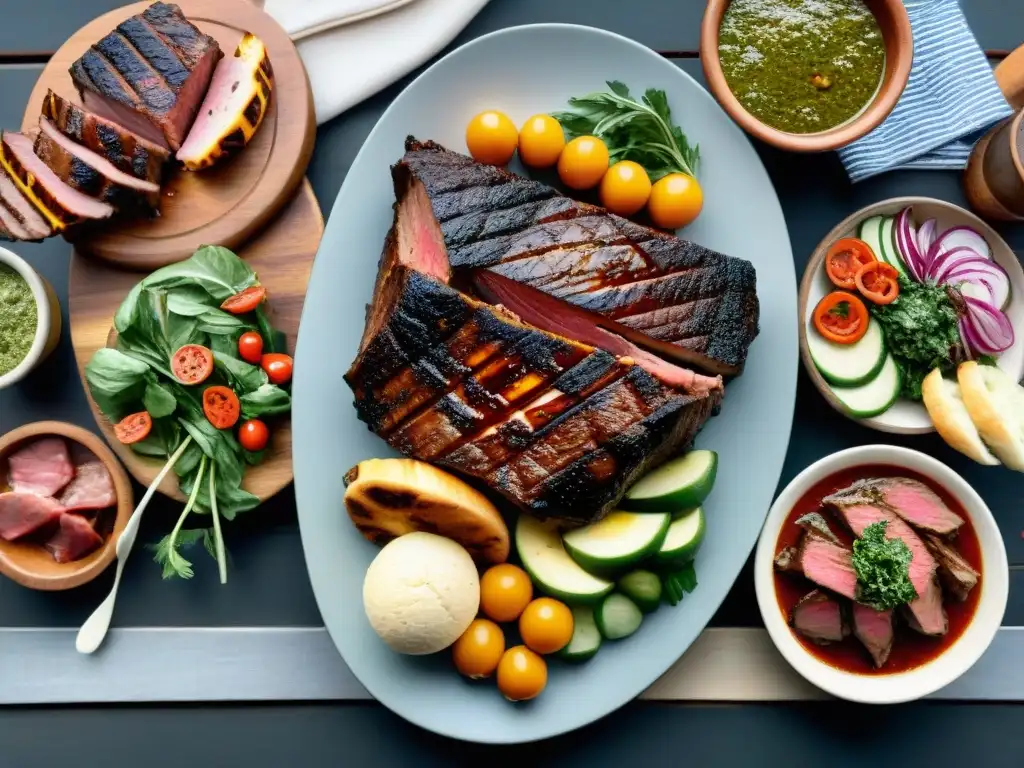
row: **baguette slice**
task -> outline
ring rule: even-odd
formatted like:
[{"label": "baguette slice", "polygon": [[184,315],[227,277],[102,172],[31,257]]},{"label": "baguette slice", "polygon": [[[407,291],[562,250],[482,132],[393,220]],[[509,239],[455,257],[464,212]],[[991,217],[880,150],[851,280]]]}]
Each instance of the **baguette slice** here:
[{"label": "baguette slice", "polygon": [[922,392],[924,404],[939,434],[951,447],[981,464],[991,466],[1000,465],[999,461],[986,446],[964,403],[960,386],[957,382],[945,379],[939,369],[934,369],[922,382]]},{"label": "baguette slice", "polygon": [[350,518],[357,529],[369,540],[380,545],[408,533],[420,531],[437,534],[458,542],[480,563],[500,563],[507,560],[510,548],[509,531],[498,510],[485,496],[460,479],[425,462],[404,459],[372,459],[361,462],[346,473],[345,480],[347,487],[344,499]]},{"label": "baguette slice", "polygon": [[982,365],[972,361],[960,364],[957,374],[964,404],[981,437],[999,459],[1009,468],[1024,473],[1024,387],[1019,386],[1006,372],[994,366]]}]

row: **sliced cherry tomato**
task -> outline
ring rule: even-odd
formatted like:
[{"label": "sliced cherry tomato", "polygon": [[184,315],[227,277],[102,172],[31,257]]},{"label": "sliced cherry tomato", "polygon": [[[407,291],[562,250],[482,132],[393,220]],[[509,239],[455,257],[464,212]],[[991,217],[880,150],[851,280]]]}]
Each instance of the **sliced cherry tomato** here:
[{"label": "sliced cherry tomato", "polygon": [[209,348],[201,345],[189,344],[181,347],[172,355],[171,364],[172,370],[176,378],[183,384],[192,385],[205,381],[211,374],[214,368],[213,353]]},{"label": "sliced cherry tomato", "polygon": [[899,273],[896,268],[886,262],[876,262],[862,266],[857,272],[855,278],[856,287],[864,297],[873,303],[882,305],[892,303],[899,296]]},{"label": "sliced cherry tomato", "polygon": [[260,364],[262,355],[263,345],[263,340],[261,335],[255,331],[249,331],[241,335],[238,342],[239,355],[244,360],[252,364],[256,365]]},{"label": "sliced cherry tomato", "polygon": [[144,440],[150,433],[152,426],[152,418],[148,412],[142,411],[125,417],[114,426],[115,435],[119,442],[128,445]]},{"label": "sliced cherry tomato", "polygon": [[837,287],[854,290],[856,274],[861,267],[877,261],[876,257],[869,245],[860,239],[850,237],[841,239],[834,243],[828,250],[825,260],[826,271],[829,278]]},{"label": "sliced cherry tomato", "polygon": [[261,366],[268,376],[270,382],[277,385],[281,385],[287,383],[292,378],[293,366],[293,361],[292,357],[286,354],[276,353],[269,353],[262,356],[261,361]]},{"label": "sliced cherry tomato", "polygon": [[203,407],[204,413],[212,425],[218,429],[226,429],[232,427],[237,423],[240,413],[240,403],[237,396],[228,386],[211,386],[203,391]]},{"label": "sliced cherry tomato", "polygon": [[256,419],[252,419],[243,422],[238,431],[238,440],[244,449],[251,452],[256,452],[264,449],[268,443],[269,437],[269,431],[266,425],[263,421]]},{"label": "sliced cherry tomato", "polygon": [[267,293],[266,289],[260,285],[247,288],[223,301],[221,305],[221,309],[230,313],[238,315],[253,311],[266,299]]},{"label": "sliced cherry tomato", "polygon": [[863,301],[854,294],[843,291],[835,291],[825,296],[814,309],[813,318],[815,327],[822,336],[830,341],[841,344],[853,344],[866,334],[869,321],[868,311]]}]

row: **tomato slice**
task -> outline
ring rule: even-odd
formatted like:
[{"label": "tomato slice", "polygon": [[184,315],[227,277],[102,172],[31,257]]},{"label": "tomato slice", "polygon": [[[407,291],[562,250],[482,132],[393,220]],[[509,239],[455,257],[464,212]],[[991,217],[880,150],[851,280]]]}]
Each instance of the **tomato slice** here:
[{"label": "tomato slice", "polygon": [[266,299],[267,293],[266,289],[260,285],[247,288],[223,301],[221,305],[221,309],[233,314],[242,314],[253,311]]},{"label": "tomato slice", "polygon": [[238,343],[239,354],[242,359],[257,366],[261,361],[263,346],[263,340],[260,334],[255,331],[248,331],[240,336]]},{"label": "tomato slice", "polygon": [[875,304],[882,305],[892,303],[899,296],[899,273],[896,268],[886,262],[877,262],[862,266],[858,271],[855,278],[856,287],[864,297]]},{"label": "tomato slice", "polygon": [[236,394],[227,386],[209,386],[203,393],[203,407],[204,413],[212,425],[218,429],[226,429],[234,426],[238,421],[240,414],[240,403]]},{"label": "tomato slice", "polygon": [[152,428],[152,418],[148,412],[142,411],[127,416],[114,426],[115,435],[119,442],[128,445],[142,441],[148,436]]},{"label": "tomato slice", "polygon": [[293,366],[293,359],[288,354],[274,353],[269,353],[262,356],[261,361],[261,366],[268,376],[269,381],[276,385],[282,385],[288,382],[292,378]]},{"label": "tomato slice", "polygon": [[192,385],[203,382],[212,374],[214,366],[212,350],[204,346],[195,344],[189,344],[181,347],[172,355],[171,362],[172,371],[177,379],[183,384]]},{"label": "tomato slice", "polygon": [[861,267],[877,261],[876,257],[869,245],[860,239],[851,237],[841,239],[834,243],[828,250],[825,260],[826,271],[829,278],[838,288],[852,289],[856,287],[855,280],[856,274]]},{"label": "tomato slice", "polygon": [[830,341],[841,344],[853,344],[866,334],[869,321],[868,311],[863,301],[854,294],[843,291],[835,291],[825,296],[814,309],[813,320],[815,327],[822,336]]}]

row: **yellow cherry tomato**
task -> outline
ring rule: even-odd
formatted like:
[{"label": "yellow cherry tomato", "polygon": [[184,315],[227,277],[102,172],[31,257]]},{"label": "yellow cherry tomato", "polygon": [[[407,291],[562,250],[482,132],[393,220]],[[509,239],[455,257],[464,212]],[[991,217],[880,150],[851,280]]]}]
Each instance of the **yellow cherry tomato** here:
[{"label": "yellow cherry tomato", "polygon": [[658,180],[653,186],[648,204],[648,210],[654,225],[666,229],[677,229],[694,221],[701,211],[703,203],[703,195],[700,185],[694,177],[681,173],[672,173]]},{"label": "yellow cherry tomato", "polygon": [[479,113],[470,122],[466,130],[466,141],[469,152],[474,159],[482,163],[497,165],[506,165],[515,153],[518,141],[518,132],[514,124],[508,116],[501,112],[492,110]]},{"label": "yellow cherry tomato", "polygon": [[505,651],[505,639],[501,629],[492,621],[478,618],[474,620],[466,630],[453,645],[453,661],[458,671],[463,675],[472,679],[486,678],[494,673]]},{"label": "yellow cherry tomato", "polygon": [[546,168],[556,164],[566,144],[564,132],[559,122],[548,114],[538,114],[528,118],[519,133],[518,142],[519,155],[525,165],[537,168]]},{"label": "yellow cherry tomato", "polygon": [[603,206],[612,212],[624,216],[630,216],[642,209],[650,197],[652,185],[645,169],[634,161],[620,161],[611,166],[602,178],[600,188],[600,198]]},{"label": "yellow cherry tomato", "polygon": [[524,610],[519,621],[520,634],[524,643],[531,649],[541,654],[549,654],[560,650],[568,644],[572,636],[574,626],[572,612],[566,605],[556,600],[547,597],[534,600]]},{"label": "yellow cherry tomato", "polygon": [[532,598],[532,583],[527,573],[523,569],[511,564],[505,563],[493,566],[485,571],[480,580],[480,609],[487,616],[497,622],[513,622],[520,616]]},{"label": "yellow cherry tomato", "polygon": [[608,169],[609,153],[605,143],[599,138],[592,136],[580,136],[569,142],[563,150],[558,160],[558,174],[563,183],[570,188],[580,190],[592,188],[599,183]]},{"label": "yellow cherry tomato", "polygon": [[505,651],[498,665],[497,672],[497,688],[508,699],[515,702],[533,699],[543,691],[547,681],[547,666],[543,658],[524,646],[516,646]]}]

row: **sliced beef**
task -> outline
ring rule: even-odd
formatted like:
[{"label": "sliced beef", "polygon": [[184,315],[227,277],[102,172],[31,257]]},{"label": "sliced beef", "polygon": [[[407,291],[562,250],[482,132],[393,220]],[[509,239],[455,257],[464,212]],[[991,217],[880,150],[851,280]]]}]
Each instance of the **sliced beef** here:
[{"label": "sliced beef", "polygon": [[634,223],[596,207],[565,198],[548,186],[475,161],[430,142],[408,139],[403,159],[392,169],[399,212],[398,251],[407,264],[442,279],[470,270],[486,269],[560,299],[596,316],[595,322],[640,347],[685,366],[695,366],[712,374],[739,374],[758,329],[758,306],[753,265]]},{"label": "sliced beef", "polygon": [[51,554],[56,562],[61,563],[71,562],[82,558],[100,546],[104,541],[94,528],[92,522],[81,515],[65,512],[60,515],[59,526],[55,533],[46,541],[44,546]]},{"label": "sliced beef", "polygon": [[947,506],[937,494],[920,481],[903,477],[861,480],[835,494],[833,498],[845,498],[849,504],[857,503],[884,506],[916,528],[941,535],[954,534],[965,521]]},{"label": "sliced beef", "polygon": [[43,101],[42,115],[50,120],[59,131],[77,143],[95,152],[121,171],[141,180],[159,185],[162,179],[165,166],[170,156],[167,149],[136,134],[113,121],[92,113],[49,90]]},{"label": "sliced beef", "polygon": [[924,534],[923,538],[927,547],[938,563],[938,574],[943,588],[961,602],[966,600],[971,590],[977,585],[980,575],[960,554],[953,546],[933,534]]},{"label": "sliced beef", "polygon": [[51,497],[22,491],[0,493],[0,537],[8,541],[13,541],[32,533],[42,530],[56,522],[63,512],[58,502]]},{"label": "sliced beef", "polygon": [[160,203],[160,187],[155,183],[141,180],[120,170],[100,155],[72,140],[60,132],[48,118],[40,117],[40,132],[35,140],[34,151],[61,180],[70,187],[108,204],[121,211],[134,214],[151,215],[158,211]]},{"label": "sliced beef", "polygon": [[71,66],[70,72],[87,109],[120,124],[149,141],[177,150],[185,139],[209,84],[216,64],[222,55],[217,41],[201,32],[187,20],[177,5],[158,2],[123,22],[112,32],[96,43]]},{"label": "sliced beef", "polygon": [[83,463],[79,463],[75,468],[75,476],[65,488],[58,499],[62,507],[68,512],[105,509],[116,504],[116,494],[111,476],[105,465],[97,458]]},{"label": "sliced beef", "polygon": [[817,536],[837,545],[841,544],[840,540],[832,531],[827,520],[820,513],[814,512],[803,515],[794,522],[804,529],[808,534]]},{"label": "sliced beef", "polygon": [[2,197],[0,197],[0,239],[7,241],[36,241],[41,239],[26,228],[6,205]]},{"label": "sliced beef", "polygon": [[887,661],[892,649],[894,637],[893,624],[893,612],[889,610],[878,610],[862,604],[854,602],[851,608],[853,633],[864,646],[871,656],[876,668],[881,668]]},{"label": "sliced beef", "polygon": [[56,496],[74,477],[75,471],[69,456],[66,441],[60,437],[46,437],[33,440],[25,446],[11,453],[8,458],[8,482],[14,492],[35,494],[41,496]]},{"label": "sliced beef", "polygon": [[791,611],[790,624],[797,632],[818,644],[826,644],[842,641],[850,632],[843,613],[843,609],[839,602],[820,589],[815,589],[800,599]]},{"label": "sliced beef", "polygon": [[798,555],[799,568],[806,578],[818,585],[849,599],[856,599],[857,589],[857,577],[852,562],[852,554],[850,550],[825,538],[815,534],[805,533],[799,546]]},{"label": "sliced beef", "polygon": [[52,235],[52,229],[38,209],[28,200],[0,164],[0,220],[11,232],[19,234],[19,239],[30,240],[40,240]]},{"label": "sliced beef", "polygon": [[774,560],[774,565],[775,569],[781,572],[802,573],[799,548],[795,546],[790,546],[782,549],[776,556]]},{"label": "sliced beef", "polygon": [[32,140],[25,135],[5,132],[0,137],[0,164],[23,194],[32,202],[53,228],[57,230],[86,219],[106,219],[114,213],[114,208],[108,204],[97,200],[65,184],[34,152]]},{"label": "sliced beef", "polygon": [[909,578],[919,596],[906,606],[909,622],[916,630],[929,635],[944,635],[948,628],[947,616],[942,605],[942,594],[936,577],[937,563],[921,539],[908,524],[886,507],[867,504],[851,503],[853,497],[843,492],[836,495],[824,498],[823,503],[833,505],[855,536],[861,537],[865,528],[875,523],[886,522],[886,538],[891,539],[901,539],[908,546],[912,557],[909,567]]}]

